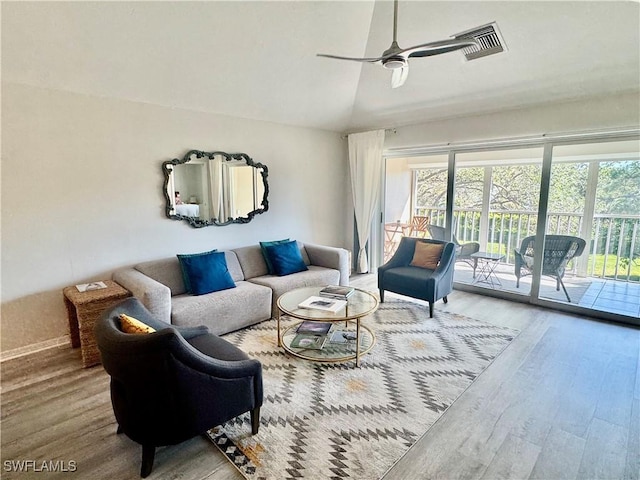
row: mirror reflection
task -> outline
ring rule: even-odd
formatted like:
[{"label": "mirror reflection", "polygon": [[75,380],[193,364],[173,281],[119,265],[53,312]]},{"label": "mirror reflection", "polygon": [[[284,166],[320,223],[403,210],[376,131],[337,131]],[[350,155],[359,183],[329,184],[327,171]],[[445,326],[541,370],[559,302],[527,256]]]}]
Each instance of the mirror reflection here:
[{"label": "mirror reflection", "polygon": [[177,220],[184,220],[195,227],[214,225],[220,226],[235,223],[248,223],[255,215],[268,211],[268,186],[267,181],[268,169],[264,164],[254,162],[248,155],[242,153],[230,154],[223,152],[207,152],[191,150],[181,159],[174,159],[163,163],[163,171],[165,178],[163,191],[166,199],[166,213],[169,218]]}]

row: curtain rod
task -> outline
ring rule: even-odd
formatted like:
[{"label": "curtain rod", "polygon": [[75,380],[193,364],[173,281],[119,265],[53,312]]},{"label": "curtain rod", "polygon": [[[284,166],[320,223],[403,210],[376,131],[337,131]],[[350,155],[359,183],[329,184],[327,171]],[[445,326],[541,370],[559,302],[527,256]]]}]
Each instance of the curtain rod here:
[{"label": "curtain rod", "polygon": [[[384,130],[385,132],[385,134],[396,134],[397,132],[398,131],[394,128],[388,128]],[[365,133],[363,132],[353,132],[349,134],[342,134],[340,138],[344,140],[347,139],[349,135],[357,133]]]},{"label": "curtain rod", "polygon": [[573,140],[571,141],[582,140],[586,141],[593,140],[602,140],[614,138],[620,138],[635,137],[640,135],[640,127],[623,127],[621,128],[607,129],[584,131],[556,133],[545,133],[536,135],[506,138],[481,141],[455,142],[444,143],[413,147],[402,147],[386,149],[383,154],[388,157],[400,157],[453,150],[484,149],[494,147],[507,147],[530,145],[539,145],[545,142],[552,141],[559,142]]}]

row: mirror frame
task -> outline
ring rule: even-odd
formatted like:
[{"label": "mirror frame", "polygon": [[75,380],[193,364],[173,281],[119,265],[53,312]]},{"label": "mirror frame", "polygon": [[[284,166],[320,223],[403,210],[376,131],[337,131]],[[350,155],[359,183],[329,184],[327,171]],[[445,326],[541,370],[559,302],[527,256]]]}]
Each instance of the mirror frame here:
[{"label": "mirror frame", "polygon": [[[199,228],[207,226],[223,226],[231,224],[245,224],[251,221],[255,215],[268,211],[269,206],[268,199],[269,187],[267,179],[268,175],[268,169],[266,165],[255,161],[245,153],[235,153],[231,154],[219,151],[209,152],[197,150],[190,150],[180,159],[176,158],[163,162],[162,167],[164,177],[163,192],[166,202],[165,212],[167,217],[173,220],[183,220],[189,223],[192,227]],[[229,218],[223,222],[213,218],[206,220],[195,217],[190,217],[172,213],[172,202],[168,192],[170,177],[173,172],[173,166],[189,163],[193,155],[198,159],[205,157],[211,160],[217,155],[221,155],[225,161],[244,161],[247,165],[257,169],[261,169],[261,174],[264,185],[264,192],[261,204],[263,206],[250,212],[245,217]]]}]

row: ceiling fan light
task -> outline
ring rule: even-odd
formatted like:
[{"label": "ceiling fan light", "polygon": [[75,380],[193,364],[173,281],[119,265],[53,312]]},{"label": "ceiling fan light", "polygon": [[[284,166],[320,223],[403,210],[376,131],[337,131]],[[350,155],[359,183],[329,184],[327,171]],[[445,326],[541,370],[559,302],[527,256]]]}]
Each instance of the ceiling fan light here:
[{"label": "ceiling fan light", "polygon": [[383,66],[388,69],[392,69],[392,70],[400,68],[406,66],[406,61],[404,58],[400,57],[393,57],[388,59],[383,62]]}]

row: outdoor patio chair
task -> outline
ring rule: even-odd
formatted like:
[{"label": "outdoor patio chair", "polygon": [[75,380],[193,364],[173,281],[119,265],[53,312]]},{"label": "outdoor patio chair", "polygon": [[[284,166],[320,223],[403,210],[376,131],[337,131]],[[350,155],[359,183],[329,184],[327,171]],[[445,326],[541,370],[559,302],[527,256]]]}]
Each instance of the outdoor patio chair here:
[{"label": "outdoor patio chair", "polygon": [[[586,243],[584,239],[575,236],[557,235],[546,235],[544,247],[543,258],[542,275],[549,276],[556,279],[556,290],[559,291],[561,286],[569,302],[572,301],[562,280],[568,262],[574,258],[578,257],[583,253]],[[532,273],[535,253],[534,248],[535,236],[530,236],[523,239],[519,250],[515,249],[515,274],[517,278],[516,287],[519,288],[520,278]]]},{"label": "outdoor patio chair", "polygon": [[423,238],[426,236],[427,231],[427,227],[429,223],[430,218],[427,216],[422,216],[414,215],[411,220],[411,223],[409,227],[409,236]]},{"label": "outdoor patio chair", "polygon": [[[473,268],[473,277],[475,277],[478,259],[470,256],[479,251],[480,247],[479,243],[475,242],[471,242],[463,244],[459,243],[454,233],[453,238],[453,242],[456,246],[456,262],[461,261],[465,262]],[[445,241],[445,228],[440,226],[429,224],[427,227],[429,234],[433,239],[438,240]]]}]

